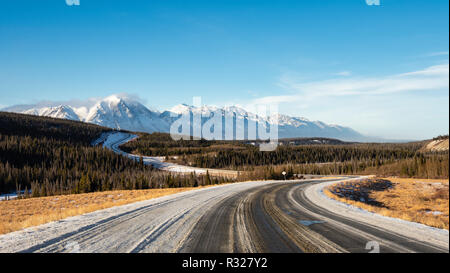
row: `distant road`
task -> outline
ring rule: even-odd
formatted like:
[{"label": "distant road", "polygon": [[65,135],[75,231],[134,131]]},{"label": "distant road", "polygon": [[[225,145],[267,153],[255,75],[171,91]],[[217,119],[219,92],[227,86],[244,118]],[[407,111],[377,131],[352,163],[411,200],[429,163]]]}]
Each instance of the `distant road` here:
[{"label": "distant road", "polygon": [[[179,173],[187,173],[206,174],[207,171],[212,175],[224,176],[229,177],[237,177],[238,173],[237,171],[229,170],[209,169],[186,166],[168,162],[164,162],[165,157],[157,157],[143,156],[144,163],[154,166],[156,168],[167,171]],[[137,160],[139,160],[140,156],[126,153],[119,149],[120,145],[124,144],[128,142],[137,138],[139,136],[131,134],[120,132],[105,133],[101,138],[93,144],[97,144],[103,142],[103,146],[114,151],[115,152]]]}]

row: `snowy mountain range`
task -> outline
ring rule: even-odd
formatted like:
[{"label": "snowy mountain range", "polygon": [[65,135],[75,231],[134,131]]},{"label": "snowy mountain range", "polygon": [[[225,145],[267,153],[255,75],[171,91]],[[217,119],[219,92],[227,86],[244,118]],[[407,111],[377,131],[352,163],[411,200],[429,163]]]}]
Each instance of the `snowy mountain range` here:
[{"label": "snowy mountain range", "polygon": [[[305,118],[277,114],[267,117],[263,117],[247,111],[241,107],[229,106],[221,108],[213,106],[206,106],[196,107],[183,104],[178,105],[169,110],[161,112],[151,110],[137,101],[126,96],[113,95],[97,101],[93,106],[73,106],[65,104],[45,106],[41,104],[37,105],[15,106],[2,109],[4,111],[66,119],[86,122],[117,129],[142,132],[169,132],[171,124],[182,114],[197,115],[202,115],[202,124],[204,124],[214,112],[221,113],[223,122],[226,116],[232,118],[234,129],[247,131],[249,122],[254,122],[259,126],[268,127],[277,123],[279,138],[310,137],[320,137],[335,138],[348,141],[371,141],[375,139],[364,136],[350,128],[337,125],[331,125],[318,121],[311,121]],[[234,135],[235,139],[242,139]],[[248,135],[246,131],[245,140]],[[191,136],[193,131],[191,127]]]}]

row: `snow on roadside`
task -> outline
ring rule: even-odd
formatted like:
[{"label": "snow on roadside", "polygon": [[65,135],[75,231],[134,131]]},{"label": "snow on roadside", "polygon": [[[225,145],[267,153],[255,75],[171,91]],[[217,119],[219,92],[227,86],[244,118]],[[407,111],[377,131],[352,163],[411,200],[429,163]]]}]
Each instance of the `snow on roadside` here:
[{"label": "snow on roadside", "polygon": [[392,231],[392,232],[416,239],[420,241],[424,241],[437,246],[449,249],[449,232],[448,230],[432,227],[422,224],[401,219],[385,216],[362,209],[349,204],[344,203],[329,197],[323,192],[325,188],[334,184],[351,181],[356,181],[370,177],[361,177],[347,180],[335,181],[312,185],[305,190],[305,196],[315,204],[328,210],[329,211],[339,215],[368,223],[376,227]]},{"label": "snow on roadside", "polygon": [[[41,245],[53,244],[56,239],[60,241],[80,233],[87,231],[103,222],[106,222],[114,218],[121,217],[143,208],[156,207],[159,205],[167,204],[167,208],[175,211],[188,208],[195,208],[199,205],[192,200],[202,200],[202,196],[215,202],[219,202],[224,197],[228,196],[237,192],[260,186],[262,181],[247,182],[217,185],[173,194],[152,199],[114,207],[98,210],[93,212],[71,217],[37,226],[1,235],[0,236],[0,253],[15,252],[23,251]],[[274,183],[278,183],[281,181],[264,181],[264,184]],[[173,217],[169,211],[164,217]],[[117,240],[117,238],[109,238],[109,240]]]}]

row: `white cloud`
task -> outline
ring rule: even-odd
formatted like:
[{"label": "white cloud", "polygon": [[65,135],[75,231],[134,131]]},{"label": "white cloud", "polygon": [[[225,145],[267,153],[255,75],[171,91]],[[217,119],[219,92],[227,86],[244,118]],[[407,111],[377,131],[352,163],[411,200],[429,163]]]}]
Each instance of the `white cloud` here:
[{"label": "white cloud", "polygon": [[349,71],[341,71],[339,72],[334,74],[334,75],[341,76],[350,76],[353,74]]},{"label": "white cloud", "polygon": [[420,139],[429,138],[443,131],[448,131],[448,99],[449,77],[449,63],[431,66],[420,70],[397,74],[372,77],[361,77],[357,76],[339,77],[316,81],[310,81],[290,75],[282,75],[279,79],[279,86],[283,88],[285,92],[258,98],[251,102],[255,104],[269,104],[278,103],[281,113],[293,116],[305,116],[311,119],[348,126],[364,134],[389,138],[408,139]]},{"label": "white cloud", "polygon": [[443,51],[439,52],[433,52],[428,54],[427,56],[431,57],[438,56],[448,56],[449,54],[449,52],[447,51]]},{"label": "white cloud", "polygon": [[349,96],[372,95],[379,95],[392,93],[428,90],[440,90],[449,87],[449,63],[445,64],[428,67],[422,70],[399,74],[379,77],[350,77],[310,82],[300,82],[295,79],[285,76],[281,76],[279,85],[292,93],[273,96],[268,96],[256,99],[254,103],[290,103],[314,99],[315,98],[327,96]]}]

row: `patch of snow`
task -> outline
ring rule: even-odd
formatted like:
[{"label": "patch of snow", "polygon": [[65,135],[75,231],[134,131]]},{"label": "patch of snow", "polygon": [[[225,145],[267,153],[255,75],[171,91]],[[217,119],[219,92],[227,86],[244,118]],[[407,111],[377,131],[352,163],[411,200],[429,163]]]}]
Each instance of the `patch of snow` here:
[{"label": "patch of snow", "polygon": [[439,215],[444,214],[440,211],[431,211],[427,212],[427,214],[431,214],[436,216]]},{"label": "patch of snow", "polygon": [[17,193],[11,193],[9,194],[2,194],[0,195],[0,199],[1,201],[8,200],[12,200],[17,198]]}]

